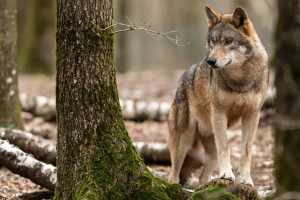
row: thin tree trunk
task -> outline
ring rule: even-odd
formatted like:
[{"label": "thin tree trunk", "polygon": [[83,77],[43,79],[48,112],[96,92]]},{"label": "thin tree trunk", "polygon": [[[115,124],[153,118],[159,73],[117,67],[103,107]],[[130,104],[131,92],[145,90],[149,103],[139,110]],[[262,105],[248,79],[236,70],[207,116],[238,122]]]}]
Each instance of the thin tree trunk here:
[{"label": "thin tree trunk", "polygon": [[16,46],[17,35],[16,30],[16,0],[2,0],[0,3],[0,127],[6,127],[24,129],[22,120],[21,116],[21,112],[19,100],[18,87],[18,82]]},{"label": "thin tree trunk", "polygon": [[180,199],[181,187],[177,184],[170,184],[163,180],[155,177],[148,170],[132,144],[125,127],[120,105],[116,81],[116,70],[114,65],[112,28],[99,32],[92,23],[102,28],[112,25],[112,0],[93,1],[77,0],[72,1],[58,0],[57,5],[57,108],[58,134],[58,158],[57,162],[58,178],[55,194],[55,199]]},{"label": "thin tree trunk", "polygon": [[277,88],[277,92],[275,104],[276,108],[276,114],[273,121],[275,129],[275,141],[276,145],[275,152],[275,164],[277,184],[277,195],[290,191],[300,191],[300,175],[299,171],[300,161],[300,153],[299,149],[300,145],[300,55],[300,45],[299,41],[300,29],[300,25],[299,21],[300,11],[299,7],[300,1],[298,0],[291,0],[287,1],[283,0],[278,0],[279,16],[276,33],[276,75],[275,84]]}]

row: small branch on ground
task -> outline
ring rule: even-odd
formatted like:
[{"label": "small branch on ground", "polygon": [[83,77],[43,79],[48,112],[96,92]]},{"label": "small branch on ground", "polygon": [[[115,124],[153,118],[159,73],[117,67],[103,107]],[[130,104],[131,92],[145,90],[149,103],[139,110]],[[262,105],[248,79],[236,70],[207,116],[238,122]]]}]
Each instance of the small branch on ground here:
[{"label": "small branch on ground", "polygon": [[145,23],[137,23],[131,22],[131,20],[126,16],[127,21],[128,19],[128,24],[124,23],[118,23],[120,22],[114,23],[112,25],[105,28],[101,28],[94,23],[92,21],[92,23],[95,27],[101,31],[104,31],[110,29],[110,28],[119,26],[122,27],[122,28],[112,33],[113,34],[115,34],[129,31],[136,30],[140,30],[144,31],[148,34],[152,36],[156,36],[159,35],[164,37],[173,43],[180,47],[185,46],[191,43],[192,42],[182,43],[181,44],[182,40],[180,39],[179,38],[176,34],[174,38],[169,35],[177,32],[179,31],[175,30],[163,33],[164,32],[160,32],[150,29],[150,26],[147,28],[144,27]]},{"label": "small branch on ground", "polygon": [[35,183],[54,192],[57,179],[56,167],[49,164],[46,164],[37,160],[30,155],[22,151],[18,148],[10,144],[6,141],[0,139],[0,164],[1,164],[14,173],[29,179]]},{"label": "small branch on ground", "polygon": [[37,159],[53,165],[56,165],[56,155],[57,157],[56,147],[54,143],[39,136],[34,135],[20,130],[16,130],[6,129],[0,128],[0,139],[5,140],[7,140],[12,144],[19,147],[22,150],[27,153],[31,154]]}]

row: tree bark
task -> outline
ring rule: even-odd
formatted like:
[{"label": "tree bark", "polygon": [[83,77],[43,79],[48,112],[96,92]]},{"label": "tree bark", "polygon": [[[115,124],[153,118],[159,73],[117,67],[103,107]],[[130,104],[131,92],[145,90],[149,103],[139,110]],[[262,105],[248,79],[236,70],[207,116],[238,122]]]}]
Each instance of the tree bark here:
[{"label": "tree bark", "polygon": [[170,184],[163,180],[153,176],[140,158],[129,137],[125,127],[120,105],[116,81],[116,70],[114,65],[113,48],[114,39],[112,35],[113,27],[98,33],[93,23],[102,28],[106,28],[112,24],[112,0],[92,1],[76,0],[72,1],[58,0],[57,5],[57,102],[58,140],[58,158],[57,162],[58,178],[55,193],[55,199],[181,199],[181,187],[177,184]]},{"label": "tree bark", "polygon": [[300,42],[299,44],[300,26],[299,19],[300,11],[299,7],[300,1],[296,0],[284,1],[286,0],[278,0],[279,15],[276,32],[276,54],[275,58],[276,68],[276,75],[275,84],[277,88],[277,93],[275,102],[276,114],[273,120],[273,124],[275,129],[275,172],[277,183],[277,195],[290,191],[300,191],[300,175],[299,171],[300,161],[300,154],[299,150],[300,142],[300,69]]},{"label": "tree bark", "polygon": [[24,129],[22,120],[21,116],[21,112],[19,100],[18,87],[18,76],[16,48],[16,42],[17,38],[16,29],[16,0],[3,0],[0,4],[0,127],[6,127]]},{"label": "tree bark", "polygon": [[13,172],[31,180],[35,183],[41,186],[53,191],[55,189],[55,185],[57,180],[56,168],[51,165],[43,163],[35,159],[29,154],[25,153],[19,149],[10,144],[6,141],[0,139],[0,164],[1,164]]}]

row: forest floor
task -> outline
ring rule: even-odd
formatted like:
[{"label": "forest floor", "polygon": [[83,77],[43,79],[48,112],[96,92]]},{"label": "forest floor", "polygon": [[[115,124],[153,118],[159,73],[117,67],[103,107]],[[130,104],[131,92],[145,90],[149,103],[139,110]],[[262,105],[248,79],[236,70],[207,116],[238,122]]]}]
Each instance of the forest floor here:
[{"label": "forest floor", "polygon": [[[178,80],[183,71],[175,71],[166,73],[163,71],[146,71],[139,73],[130,73],[118,75],[118,83],[120,99],[127,99],[148,101],[172,102],[175,94]],[[274,142],[272,134],[271,121],[271,117],[274,112],[274,108],[264,108],[261,112],[261,118],[254,142],[252,154],[252,164],[251,173],[255,186],[266,186],[274,184],[273,165],[273,148]],[[126,121],[126,126],[130,136],[134,142],[143,141],[150,142],[167,142],[168,128],[167,122],[142,121],[142,122]],[[17,197],[23,194],[41,190],[42,188],[29,180],[14,174],[2,166],[0,169],[0,199],[19,199]],[[32,95],[42,95],[51,98],[55,98],[55,77],[49,77],[33,75],[26,75],[22,74],[19,78],[19,87],[20,93],[26,93]],[[27,130],[33,128],[42,128],[47,130],[47,136],[51,141],[56,141],[57,127],[55,121],[50,122],[46,122],[42,119],[38,117],[34,117],[33,114],[22,112],[25,124]],[[240,155],[241,137],[236,137],[230,141],[231,161],[236,176]],[[170,166],[153,164],[148,167],[162,171],[170,172]],[[202,168],[194,171],[193,176],[197,177],[201,174]],[[216,178],[218,174],[218,169],[213,174]]]}]

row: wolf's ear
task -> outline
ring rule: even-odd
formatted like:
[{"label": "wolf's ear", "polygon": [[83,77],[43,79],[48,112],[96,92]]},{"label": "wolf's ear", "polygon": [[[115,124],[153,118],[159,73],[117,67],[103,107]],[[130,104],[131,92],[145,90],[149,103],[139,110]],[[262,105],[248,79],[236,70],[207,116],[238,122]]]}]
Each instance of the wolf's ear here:
[{"label": "wolf's ear", "polygon": [[237,7],[231,19],[230,18],[230,23],[234,25],[237,28],[243,27],[243,28],[247,29],[249,24],[249,21],[248,16],[245,10],[241,7]]},{"label": "wolf's ear", "polygon": [[210,31],[216,24],[220,22],[220,18],[221,14],[217,12],[212,10],[209,6],[206,6],[206,14],[208,23],[208,27]]}]

